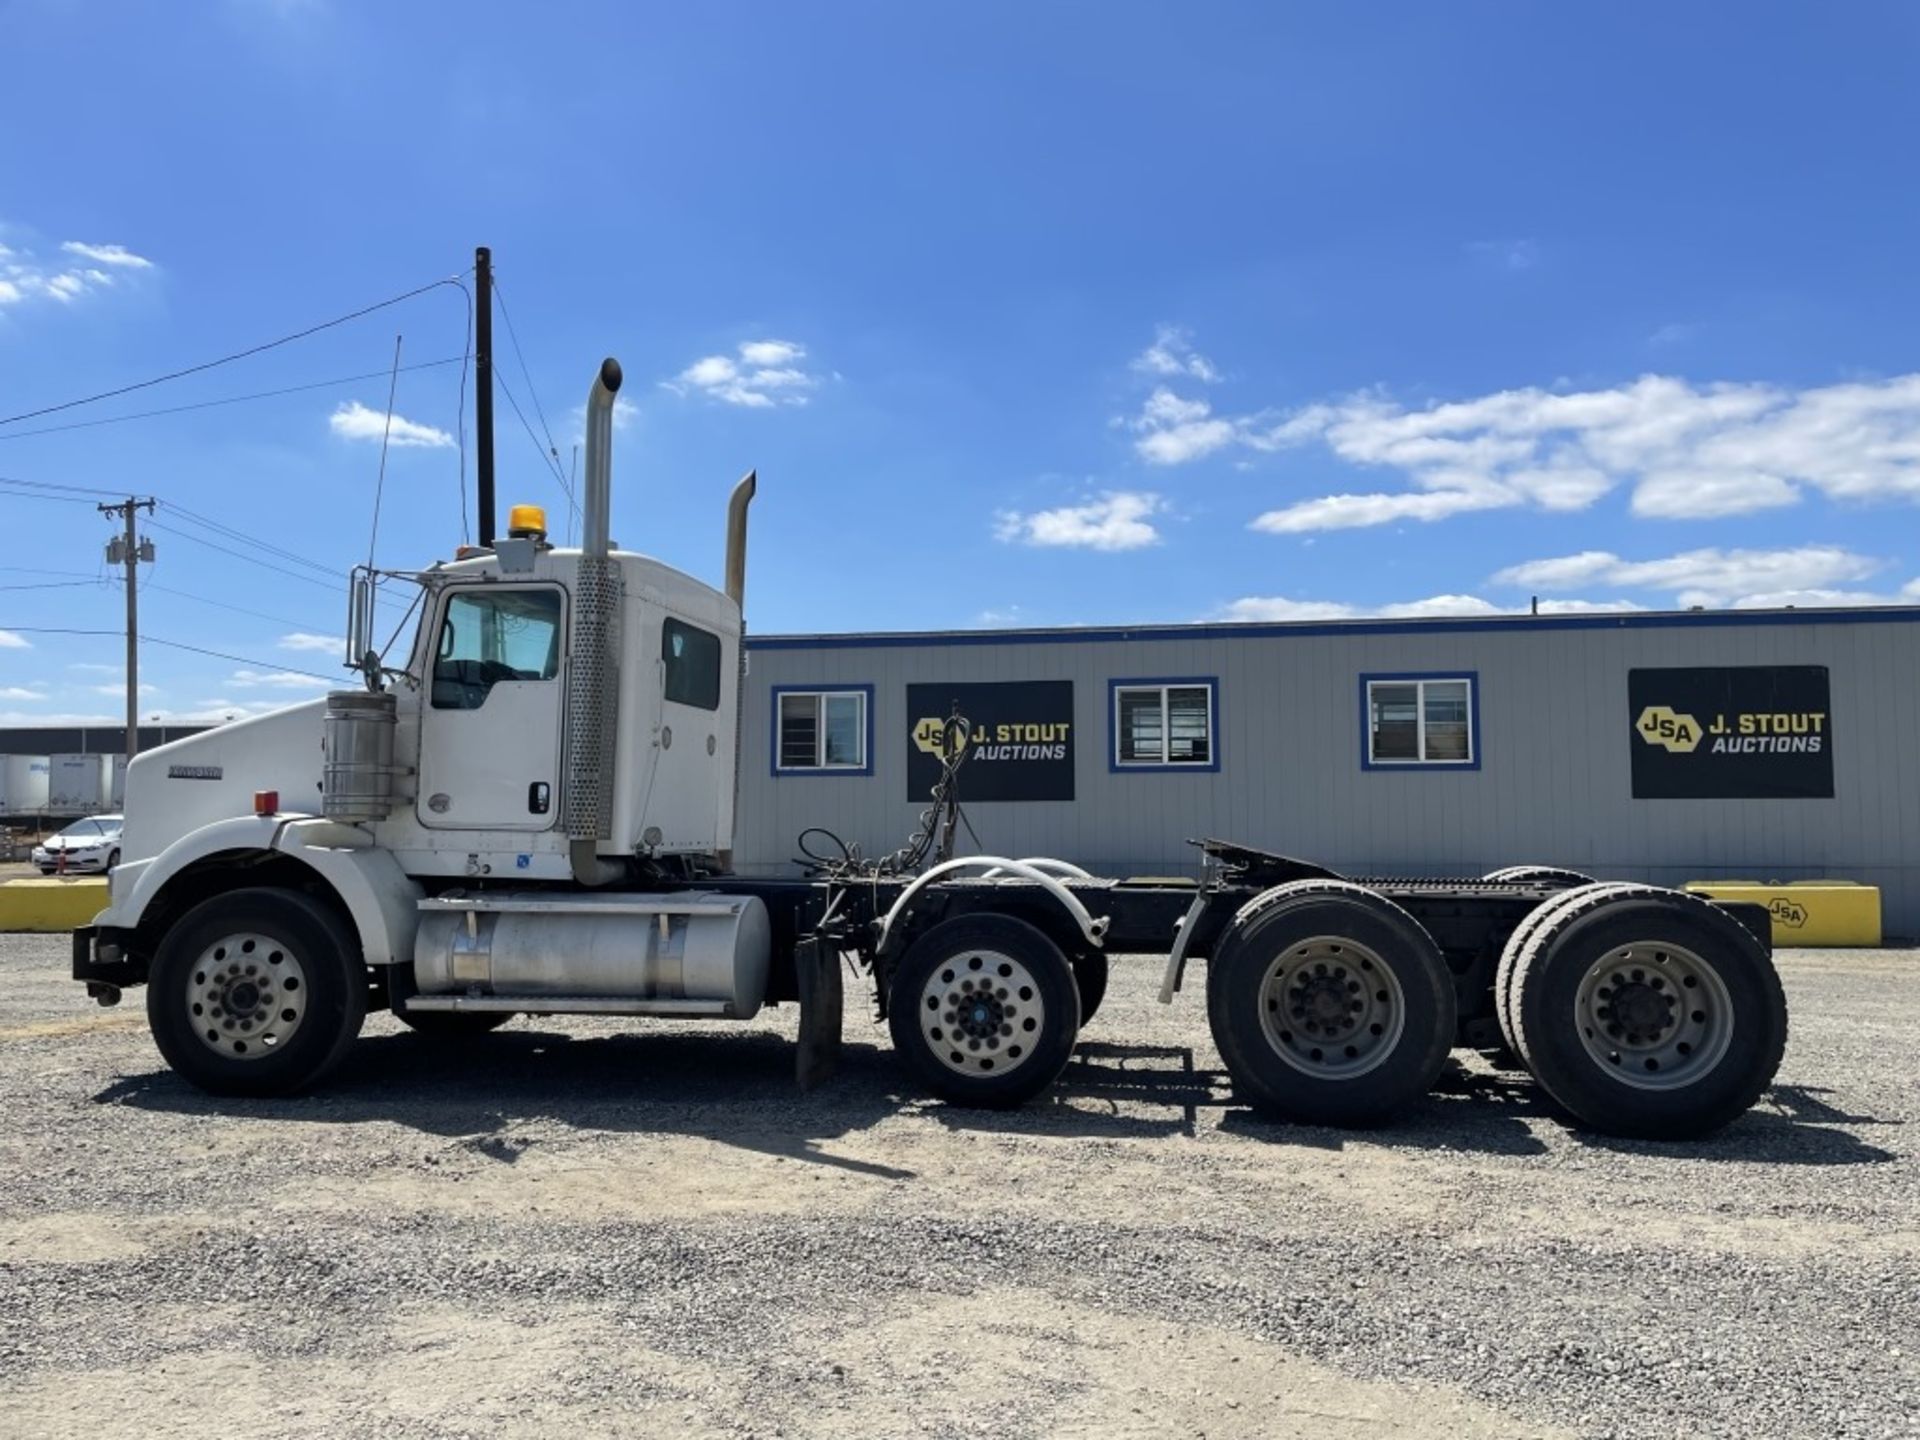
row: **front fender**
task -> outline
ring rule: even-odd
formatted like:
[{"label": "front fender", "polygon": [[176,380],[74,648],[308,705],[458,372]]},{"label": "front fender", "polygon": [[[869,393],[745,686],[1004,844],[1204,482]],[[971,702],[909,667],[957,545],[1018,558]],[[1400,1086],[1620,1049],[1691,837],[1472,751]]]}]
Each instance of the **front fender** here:
[{"label": "front fender", "polygon": [[111,879],[111,904],[92,921],[95,928],[136,929],[169,882],[189,867],[223,853],[279,852],[299,861],[332,889],[347,911],[361,941],[365,960],[370,966],[410,962],[422,887],[406,875],[390,852],[375,848],[366,832],[315,817],[239,816],[204,826],[181,837],[154,858],[122,864]]}]

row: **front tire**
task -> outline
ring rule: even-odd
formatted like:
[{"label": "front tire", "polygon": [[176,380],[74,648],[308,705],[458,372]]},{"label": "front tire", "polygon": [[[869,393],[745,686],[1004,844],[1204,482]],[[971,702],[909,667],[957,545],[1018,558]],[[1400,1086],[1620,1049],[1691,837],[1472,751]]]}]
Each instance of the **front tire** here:
[{"label": "front tire", "polygon": [[889,1022],[894,1048],[910,1072],[931,1092],[952,1104],[995,1108],[1016,1107],[1051,1086],[1066,1066],[1082,1021],[1073,969],[1057,945],[1039,929],[1014,917],[982,915],[953,918],[939,923],[914,942],[900,960],[889,989]]},{"label": "front tire", "polygon": [[340,1063],[361,1029],[368,990],[358,942],[341,917],[317,901],[297,891],[264,887],[231,891],[208,900],[188,912],[165,935],[154,958],[148,981],[147,1011],[155,1042],[169,1065],[197,1087],[216,1094],[263,1096],[287,1094],[313,1085]]},{"label": "front tire", "polygon": [[1306,1124],[1361,1125],[1382,1121],[1424,1095],[1436,1080],[1454,1040],[1458,1007],[1451,976],[1434,941],[1412,916],[1382,895],[1343,881],[1302,881],[1276,887],[1243,907],[1208,967],[1208,1012],[1212,1034],[1239,1092],[1264,1112]]}]

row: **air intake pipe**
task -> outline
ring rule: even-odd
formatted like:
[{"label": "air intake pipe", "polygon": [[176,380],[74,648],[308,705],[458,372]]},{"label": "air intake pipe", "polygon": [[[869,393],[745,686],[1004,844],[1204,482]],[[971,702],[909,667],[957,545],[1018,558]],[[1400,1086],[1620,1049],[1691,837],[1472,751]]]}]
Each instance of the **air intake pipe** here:
[{"label": "air intake pipe", "polygon": [[587,401],[586,465],[582,546],[574,595],[574,619],[568,679],[562,815],[572,873],[582,886],[604,885],[625,877],[625,866],[599,857],[599,843],[610,838],[618,681],[618,633],[622,596],[621,574],[609,556],[612,416],[623,373],[616,359],[604,359]]}]

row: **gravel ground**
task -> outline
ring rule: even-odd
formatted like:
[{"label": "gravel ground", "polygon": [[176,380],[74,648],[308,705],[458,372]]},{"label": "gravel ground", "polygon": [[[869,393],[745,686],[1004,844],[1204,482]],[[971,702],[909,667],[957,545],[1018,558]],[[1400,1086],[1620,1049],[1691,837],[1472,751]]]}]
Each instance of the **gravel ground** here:
[{"label": "gravel ground", "polygon": [[1012,1116],[962,1113],[902,1094],[883,1036],[851,1002],[843,1073],[811,1097],[791,1090],[790,1008],[745,1027],[525,1019],[460,1051],[441,1050],[380,1017],[324,1094],[280,1102],[209,1100],[162,1070],[137,1005],[98,1011],[64,977],[65,937],[0,936],[0,1423],[10,1436],[546,1436],[561,1430],[684,1435],[1487,1436],[1903,1436],[1920,1434],[1920,952],[1789,952],[1782,961],[1795,1021],[1785,1070],[1764,1106],[1711,1142],[1666,1147],[1580,1136],[1552,1116],[1530,1084],[1464,1056],[1420,1112],[1391,1129],[1351,1133],[1264,1124],[1231,1102],[1192,977],[1171,1011],[1155,1005],[1153,962],[1127,960],[1056,1096]]}]

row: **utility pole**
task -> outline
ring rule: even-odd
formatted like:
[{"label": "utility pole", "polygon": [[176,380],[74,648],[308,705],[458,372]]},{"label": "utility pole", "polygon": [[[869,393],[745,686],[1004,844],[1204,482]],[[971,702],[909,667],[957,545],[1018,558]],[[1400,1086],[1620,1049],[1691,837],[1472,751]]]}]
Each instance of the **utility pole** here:
[{"label": "utility pole", "polygon": [[475,250],[475,415],[477,446],[477,538],[480,548],[490,548],[495,542],[495,477],[492,357],[492,277],[490,248],[482,246]]},{"label": "utility pole", "polygon": [[124,534],[113,537],[106,547],[107,563],[124,565],[126,601],[126,753],[129,762],[138,754],[138,677],[137,562],[154,562],[155,552],[153,541],[136,536],[136,518],[139,511],[154,512],[154,499],[129,496],[124,502],[98,505],[101,514],[124,520]]}]

